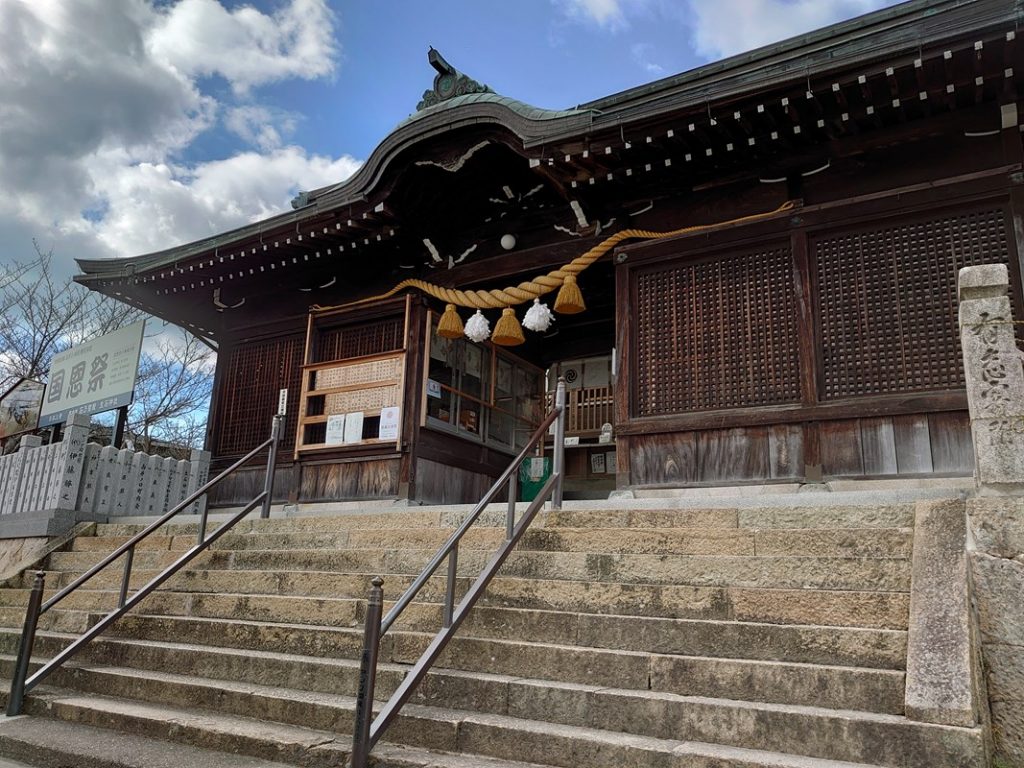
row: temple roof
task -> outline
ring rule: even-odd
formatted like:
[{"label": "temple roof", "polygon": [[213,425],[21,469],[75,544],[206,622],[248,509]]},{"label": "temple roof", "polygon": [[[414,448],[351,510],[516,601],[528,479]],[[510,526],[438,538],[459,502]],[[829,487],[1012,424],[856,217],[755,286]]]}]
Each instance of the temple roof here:
[{"label": "temple roof", "polygon": [[[746,144],[749,131],[763,131],[756,140],[761,148],[765,126],[801,131],[800,142],[826,141],[830,132],[851,125],[838,120],[845,99],[863,103],[874,79],[878,97],[904,111],[903,119],[924,115],[917,96],[936,83],[944,89],[944,54],[955,39],[961,68],[978,66],[982,53],[973,47],[985,40],[986,67],[1003,74],[1002,46],[1011,47],[1015,29],[1024,18],[1024,0],[914,0],[564,110],[541,109],[497,93],[454,69],[432,48],[428,57],[436,73],[433,89],[426,92],[416,112],[400,123],[374,150],[360,169],[345,181],[301,194],[294,209],[240,228],[161,251],[127,258],[79,261],[81,282],[149,309],[147,284],[186,269],[194,260],[213,260],[216,254],[270,240],[296,244],[285,238],[319,233],[329,218],[333,237],[344,237],[345,225],[361,239],[358,229],[369,221],[390,228],[399,224],[387,209],[395,178],[422,164],[443,166],[432,153],[446,140],[467,158],[484,143],[502,141],[522,156],[538,174],[562,174],[568,184],[601,182],[618,163],[629,162],[622,153],[631,140],[680,152],[700,151],[689,147],[695,137],[731,150],[736,140]],[[588,146],[609,154],[606,162],[587,156]],[[869,129],[882,118],[873,115],[863,128]],[[970,103],[982,101],[979,90]],[[736,119],[723,125],[725,115]]]}]

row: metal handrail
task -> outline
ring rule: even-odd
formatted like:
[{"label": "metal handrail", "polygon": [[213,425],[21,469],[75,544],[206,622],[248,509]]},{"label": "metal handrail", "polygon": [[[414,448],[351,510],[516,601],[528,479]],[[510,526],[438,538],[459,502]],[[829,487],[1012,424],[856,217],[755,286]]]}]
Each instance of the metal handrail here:
[{"label": "metal handrail", "polygon": [[[261,507],[260,518],[269,518],[277,453],[281,428],[281,416],[275,416],[272,421],[271,436],[144,529],[119,547],[44,603],[42,597],[45,586],[45,571],[36,571],[30,595],[7,708],[7,716],[21,714],[25,695],[92,640],[220,538],[257,506]],[[169,566],[129,597],[128,593],[136,545],[189,506],[263,450],[269,447],[263,490],[242,509],[207,537],[206,533],[208,514],[204,504],[197,534],[197,543]],[[35,672],[31,677],[27,676],[39,617],[123,555],[125,559],[117,607]]]},{"label": "metal handrail", "polygon": [[[525,532],[544,503],[550,498],[554,509],[560,509],[562,505],[564,470],[564,443],[566,416],[566,384],[560,377],[556,392],[555,405],[521,451],[474,508],[468,517],[440,548],[383,620],[383,578],[373,578],[366,615],[364,641],[357,697],[350,768],[367,768],[370,752],[436,660]],[[446,557],[448,564],[442,626],[424,652],[374,719],[372,713],[380,639],[438,568]],[[508,488],[508,506],[506,518],[506,538],[456,606],[455,593],[459,543],[465,533],[506,484]],[[519,520],[515,520],[518,468],[534,446],[541,445],[551,424],[555,424],[552,473]]]}]

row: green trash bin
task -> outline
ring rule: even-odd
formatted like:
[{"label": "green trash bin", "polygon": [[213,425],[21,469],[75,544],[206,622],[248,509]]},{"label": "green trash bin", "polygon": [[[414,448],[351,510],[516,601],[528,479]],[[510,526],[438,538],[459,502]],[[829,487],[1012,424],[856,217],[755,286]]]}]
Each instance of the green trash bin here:
[{"label": "green trash bin", "polygon": [[550,455],[543,457],[533,457],[525,459],[519,469],[518,482],[519,480],[518,499],[522,501],[533,501],[547,480],[552,476],[552,463]]}]

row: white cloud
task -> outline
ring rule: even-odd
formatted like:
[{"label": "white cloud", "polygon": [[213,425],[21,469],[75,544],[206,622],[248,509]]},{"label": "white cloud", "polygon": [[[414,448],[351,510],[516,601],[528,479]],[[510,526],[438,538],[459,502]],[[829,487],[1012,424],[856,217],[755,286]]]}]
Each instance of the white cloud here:
[{"label": "white cloud", "polygon": [[711,58],[719,58],[743,52],[797,35],[892,4],[892,0],[690,0],[694,42],[698,53]]},{"label": "white cloud", "polygon": [[[230,11],[211,0],[0,0],[0,203],[0,261],[30,256],[33,238],[56,253],[63,270],[74,272],[72,257],[125,256],[170,247],[285,210],[296,190],[336,183],[349,176],[359,164],[350,157],[332,158],[311,154],[288,143],[299,116],[259,104],[253,87],[287,78],[313,79],[332,75],[338,57],[332,17],[325,0],[278,0],[277,10],[266,14],[246,5]],[[185,161],[196,138],[219,124],[255,148],[225,158],[197,163]],[[218,101],[204,90],[206,75],[222,76],[233,87]]]},{"label": "white cloud", "polygon": [[247,143],[262,150],[267,151],[279,148],[287,137],[293,133],[299,117],[293,114],[259,105],[245,105],[228,109],[224,119],[225,127]]},{"label": "white cloud", "polygon": [[595,25],[604,29],[615,32],[627,27],[629,16],[644,9],[650,4],[650,0],[553,0],[556,6],[560,7],[564,15],[571,20]]},{"label": "white cloud", "polygon": [[333,184],[350,176],[359,166],[359,162],[347,156],[336,159],[310,154],[291,145],[265,154],[246,152],[227,159],[190,166],[178,166],[168,163],[121,164],[118,158],[96,158],[96,176],[102,178],[101,193],[110,203],[109,212],[96,227],[97,237],[113,251],[126,255],[154,251],[176,242],[185,242],[252,222],[290,208],[289,201],[299,191]]},{"label": "white cloud", "polygon": [[146,42],[154,58],[189,76],[219,75],[227,79],[238,92],[245,92],[254,86],[290,78],[315,79],[333,74],[338,51],[334,43],[332,13],[323,0],[293,0],[272,14],[265,14],[247,5],[230,11],[214,0],[180,0],[162,12]]}]

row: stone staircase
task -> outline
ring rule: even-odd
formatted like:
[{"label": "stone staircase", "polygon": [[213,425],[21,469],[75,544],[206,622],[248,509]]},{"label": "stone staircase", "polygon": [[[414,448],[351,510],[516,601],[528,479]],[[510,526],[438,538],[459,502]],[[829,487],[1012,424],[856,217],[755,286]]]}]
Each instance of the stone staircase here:
[{"label": "stone staircase", "polygon": [[[852,768],[859,766],[937,768],[985,765],[982,730],[911,722],[903,713],[915,502],[845,501],[834,493],[827,504],[807,495],[744,503],[715,498],[704,504],[663,500],[543,513],[372,756],[379,766],[453,768],[541,765],[568,768]],[[108,728],[121,732],[128,745],[159,738],[206,756],[181,758],[179,766],[344,766],[350,744],[365,598],[372,575],[384,575],[386,597],[396,598],[465,513],[451,508],[246,521],[29,695],[25,717],[0,722],[0,754],[40,765],[156,765],[90,756],[67,762],[75,744],[111,744]],[[444,580],[437,576],[382,641],[377,697],[389,696],[439,627]],[[42,618],[34,660],[49,658],[116,603],[120,569],[115,565]],[[101,525],[46,561],[48,589],[66,584],[142,526]],[[0,672],[9,681],[28,594],[28,574],[0,591]],[[133,585],[140,585],[194,543],[195,525],[177,525],[136,551]],[[459,561],[462,591],[504,534],[496,514],[464,538]]]}]

